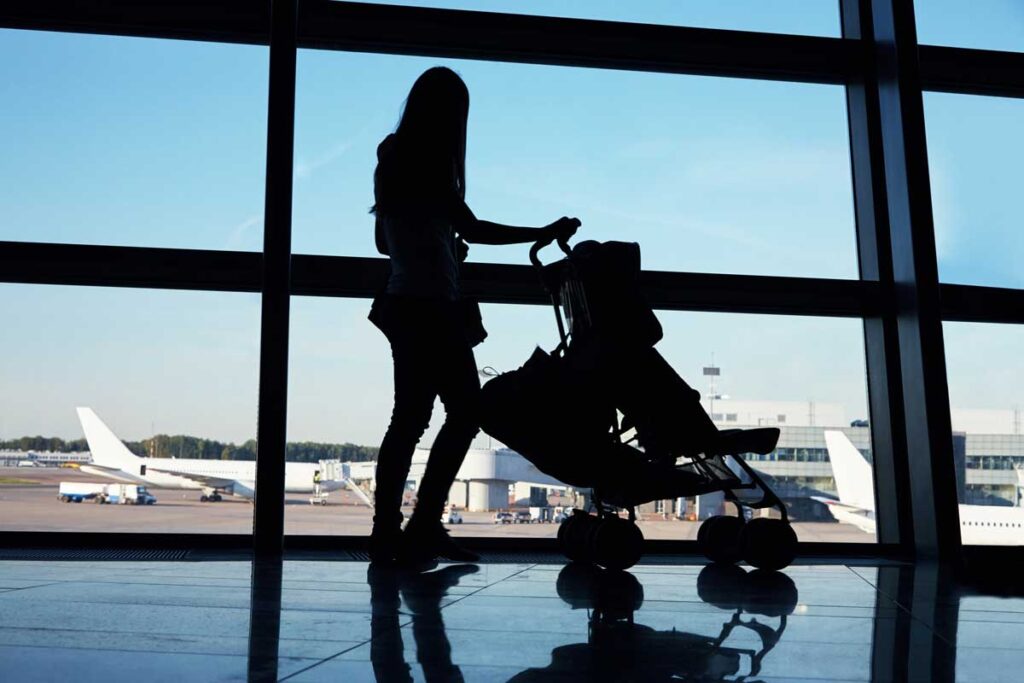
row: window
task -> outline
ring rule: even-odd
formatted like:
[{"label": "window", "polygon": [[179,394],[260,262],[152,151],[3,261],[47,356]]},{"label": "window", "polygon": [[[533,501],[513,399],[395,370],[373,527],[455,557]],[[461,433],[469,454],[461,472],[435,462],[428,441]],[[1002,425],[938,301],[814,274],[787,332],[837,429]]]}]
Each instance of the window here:
[{"label": "window", "polygon": [[[681,377],[707,396],[699,370],[712,353],[722,369],[718,389],[729,396],[729,426],[758,427],[778,403],[799,399],[807,417],[801,422],[784,428],[780,448],[800,455],[784,458],[797,464],[781,470],[760,459],[756,467],[771,477],[797,523],[798,535],[804,539],[871,541],[873,535],[814,511],[811,495],[836,495],[829,464],[812,462],[809,452],[826,454],[825,429],[844,429],[860,448],[870,444],[867,428],[849,429],[849,417],[866,413],[865,381],[859,322],[854,320],[719,314],[658,312],[666,333],[657,348]],[[372,458],[388,423],[392,402],[390,353],[384,337],[365,318],[369,304],[366,300],[302,298],[293,300],[290,391],[289,441],[294,443],[355,444],[362,449],[351,457]],[[550,308],[542,306],[485,305],[484,317],[491,336],[475,350],[478,366],[502,372],[520,367],[536,345],[551,350],[558,339]],[[488,505],[476,502],[465,508],[474,491],[493,482],[457,481],[449,499],[463,510],[463,523],[449,526],[453,535],[482,536],[517,534],[554,536],[558,526],[513,527],[493,524],[494,512],[528,498],[530,486],[558,486],[528,462],[516,460],[525,480],[505,482],[503,491],[487,491]],[[371,512],[359,495],[341,491],[329,494],[327,508],[290,504],[286,509],[288,533],[364,534],[369,531]],[[641,528],[649,538],[694,538],[697,524],[683,520],[652,526],[641,520]],[[466,461],[503,458],[500,444],[481,433]],[[352,472],[362,472],[360,484],[368,496],[372,491],[372,465],[351,464]],[[444,416],[439,403],[421,445],[429,447]],[[759,346],[751,348],[742,332],[751,329],[759,330]],[[415,457],[410,477],[416,484],[423,464]],[[817,420],[811,423],[806,398],[813,396]],[[822,487],[799,483],[811,475],[823,480]],[[571,505],[575,492],[569,490],[563,501]],[[307,496],[298,494],[291,497],[302,503]]]},{"label": "window", "polygon": [[[1018,380],[1021,348],[1024,343],[1024,326],[945,322],[944,332],[954,443],[954,454],[961,506],[961,517],[967,519],[993,514],[1006,517],[999,524],[1017,524],[1019,514],[1021,474],[1016,467],[1024,458],[1024,423],[1020,417],[1024,400]],[[1002,545],[1021,545],[1021,538],[1012,535],[963,536],[964,544]]]},{"label": "window", "polygon": [[267,49],[263,47],[0,29],[0,123],[5,145],[0,161],[1,240],[240,250],[261,250],[266,133]]},{"label": "window", "polygon": [[[842,87],[488,62],[443,60],[462,75],[471,92],[467,161],[467,200],[479,217],[519,225],[543,225],[563,215],[581,217],[580,239],[637,241],[641,244],[647,269],[855,278],[857,273],[844,93]],[[374,256],[372,175],[377,145],[396,125],[403,100],[417,76],[440,60],[305,50],[299,52],[295,153],[294,246],[295,252]],[[527,248],[472,246],[470,261],[527,264]]]},{"label": "window", "polygon": [[[776,451],[750,459],[774,481],[803,540],[870,540],[871,526],[836,522],[814,499],[835,494],[835,431],[871,464],[860,315],[880,315],[874,304],[892,295],[888,283],[858,284],[845,83],[861,81],[862,60],[844,60],[835,2],[649,3],[408,0],[409,5],[534,13],[534,23],[569,44],[576,38],[548,15],[776,32],[771,40],[734,34],[739,62],[684,66],[711,76],[633,72],[641,50],[606,46],[602,69],[505,62],[521,52],[500,29],[480,42],[476,62],[447,57],[470,54],[455,44],[424,46],[415,35],[395,35],[386,46],[367,23],[299,51],[293,179],[293,253],[373,257],[371,176],[377,144],[394,126],[410,84],[428,65],[450,64],[464,76],[473,94],[469,135],[469,202],[482,217],[536,226],[564,214],[583,218],[582,239],[627,239],[642,243],[646,269],[841,280],[756,280],[710,277],[692,305],[720,313],[661,313],[667,334],[658,350],[703,393],[703,408],[727,427],[777,426],[783,434]],[[214,5],[176,7],[172,16],[128,3],[115,16],[100,12],[84,23],[13,7],[7,23],[61,31],[0,30],[0,123],[6,144],[0,163],[0,241],[31,242],[0,253],[0,312],[16,332],[1,339],[0,373],[7,403],[0,407],[0,463],[16,468],[13,481],[47,475],[40,487],[53,500],[61,482],[90,473],[70,467],[85,458],[75,416],[59,406],[91,405],[133,451],[153,456],[145,474],[191,458],[209,483],[253,453],[260,294],[218,293],[215,289],[254,291],[261,238],[267,140],[290,136],[289,125],[266,126],[268,68],[265,32],[260,13],[236,16]],[[390,405],[388,348],[365,321],[366,300],[294,298],[288,459],[300,482],[289,490],[288,533],[364,533],[369,517],[357,491],[321,484],[343,480],[364,484]],[[926,94],[925,100],[940,274],[944,282],[1024,289],[1018,266],[1024,251],[1016,228],[1020,101],[990,97]],[[955,466],[963,505],[1011,508],[1019,494],[1014,469],[1023,462],[1012,378],[1019,343],[1016,326],[950,323],[947,330],[954,427]],[[1007,0],[964,11],[956,2],[922,0],[916,9],[921,42],[1021,51],[1020,10]],[[479,351],[480,370],[516,368],[535,342],[550,348],[555,332],[544,306],[486,306],[492,337]],[[1010,59],[988,54],[997,68],[973,81],[972,60],[953,50],[926,64],[933,87],[1016,96]],[[366,296],[373,285],[360,279],[359,263],[324,276],[326,260],[297,260],[295,286],[305,295],[333,277],[333,295]],[[79,529],[86,519],[126,519],[124,530],[135,530],[141,517],[95,518],[75,504],[33,517],[20,508],[0,517],[0,528],[52,528]],[[486,489],[487,503],[573,502],[567,487],[527,479]],[[198,521],[169,530],[248,531],[250,521],[224,500]],[[471,261],[526,264],[526,249],[473,248]],[[895,152],[919,169],[925,149],[886,140],[872,170]],[[919,124],[898,108],[884,113],[884,131]],[[999,522],[967,520],[963,528],[991,532],[1020,525],[988,514]],[[710,362],[723,370],[720,386],[704,388],[700,370]],[[749,309],[808,316],[734,314],[746,292],[757,299]],[[142,255],[153,275],[120,273],[110,263],[137,263]],[[284,320],[271,315],[261,329],[268,341],[285,333]],[[669,538],[693,538],[695,526],[660,524]],[[185,29],[194,41],[108,36],[136,31],[181,38]],[[468,481],[451,489],[452,500],[476,498]],[[369,12],[399,20],[416,12],[379,7]],[[949,302],[970,300],[970,290],[948,286]],[[501,445],[480,437],[474,446],[495,456]],[[179,248],[175,253],[141,253],[132,246]],[[61,269],[73,258],[91,278]],[[565,63],[558,51],[529,59]],[[504,270],[483,268],[497,288]],[[21,254],[30,254],[35,271],[17,265]],[[250,252],[193,255],[184,249]],[[75,245],[112,244],[109,250],[74,249]],[[752,74],[739,63],[750,57],[758,64]],[[859,503],[874,507],[869,485]],[[287,198],[275,182],[273,201]],[[432,57],[397,56],[430,50]]]},{"label": "window", "polygon": [[940,279],[945,282],[1017,288],[1024,288],[1024,274],[1019,264],[1024,260],[1024,236],[1019,228],[1022,212],[1018,200],[1019,180],[1024,152],[1024,139],[1019,134],[1020,123],[1024,120],[1024,100],[1003,98],[925,93],[928,152]]},{"label": "window", "polygon": [[916,0],[915,7],[918,41],[923,44],[931,44],[980,49],[1011,51],[1024,51],[1024,7],[1016,0],[985,0],[981,2],[967,3],[957,0]]},{"label": "window", "polygon": [[[0,285],[0,317],[18,321],[19,335],[0,335],[0,372],[5,388],[0,394],[0,460],[17,465],[26,460],[36,464],[5,471],[0,480],[0,530],[44,531],[247,534],[251,533],[258,367],[259,301],[256,295],[128,289]],[[74,504],[73,500],[145,501],[139,490],[119,487],[126,479],[146,488],[156,501],[151,510]],[[102,446],[106,429],[127,446],[127,453],[112,445]],[[221,502],[204,504],[200,498],[214,496],[216,487]],[[77,407],[91,408],[94,416],[76,414]],[[108,477],[109,469],[116,469],[121,480]],[[218,483],[203,490],[209,477]]]}]

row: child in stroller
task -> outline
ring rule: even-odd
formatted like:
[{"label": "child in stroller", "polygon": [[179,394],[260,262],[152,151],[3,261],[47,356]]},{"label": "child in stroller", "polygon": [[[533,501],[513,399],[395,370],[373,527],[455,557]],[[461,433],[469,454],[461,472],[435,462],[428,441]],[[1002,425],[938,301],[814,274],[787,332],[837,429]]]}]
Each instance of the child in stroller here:
[{"label": "child in stroller", "polygon": [[[646,502],[720,491],[737,507],[738,516],[716,516],[704,522],[697,538],[702,551],[713,561],[734,562],[741,558],[758,567],[776,569],[792,561],[796,543],[783,503],[740,455],[745,452],[769,453],[776,447],[779,429],[718,430],[700,405],[699,396],[653,347],[662,338],[662,327],[640,291],[640,247],[632,243],[587,241],[570,248],[560,241],[567,258],[544,266],[537,254],[548,242],[536,243],[529,254],[553,303],[562,343],[550,354],[538,349],[521,368],[490,380],[482,390],[481,426],[486,432],[520,453],[543,471],[572,486],[591,489],[596,516],[579,510],[558,531],[564,552],[571,557],[621,569],[637,562],[642,549],[642,535],[635,524],[635,506]],[[743,509],[776,508],[781,517],[747,520]],[[619,509],[628,511],[628,521],[618,517]]]}]

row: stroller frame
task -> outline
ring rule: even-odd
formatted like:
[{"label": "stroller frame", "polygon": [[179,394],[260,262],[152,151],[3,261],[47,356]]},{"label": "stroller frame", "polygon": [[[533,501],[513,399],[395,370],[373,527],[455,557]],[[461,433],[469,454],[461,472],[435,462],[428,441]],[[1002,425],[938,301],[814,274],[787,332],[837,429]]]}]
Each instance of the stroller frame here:
[{"label": "stroller frame", "polygon": [[[745,525],[754,510],[770,508],[777,510],[787,533],[783,541],[795,547],[796,538],[792,531],[786,506],[766,482],[743,458],[741,454],[753,451],[767,453],[774,450],[780,431],[773,429],[719,430],[717,442],[705,452],[685,455],[689,462],[665,466],[698,473],[717,486],[702,493],[721,491],[727,501],[736,508],[737,518]],[[591,313],[584,284],[577,276],[571,248],[566,240],[560,239],[556,242],[565,256],[564,274],[557,288],[550,287],[541,270],[546,267],[539,259],[540,250],[551,244],[552,240],[539,240],[530,249],[529,258],[550,298],[561,340],[551,355],[565,355],[575,332],[588,329],[592,324]],[[742,531],[733,525],[724,535],[716,532],[706,523],[723,516],[718,516],[707,519],[698,537],[705,554],[714,561],[736,561],[742,554],[742,541],[738,537]],[[619,510],[626,510],[630,525],[637,521],[636,506],[655,499],[626,504],[608,502],[616,497],[614,492],[593,487],[590,505],[599,520],[619,518]],[[623,441],[626,429],[616,416],[609,426],[609,438],[628,445],[633,439]],[[741,497],[741,492],[757,491],[759,495],[753,499]],[[775,569],[778,562],[767,562],[763,567]],[[741,474],[730,467],[727,459],[736,464]],[[589,510],[577,510],[575,515],[589,515]],[[733,546],[723,553],[715,546]],[[748,557],[748,561],[759,567],[763,564]],[[780,565],[788,564],[792,556]]]}]

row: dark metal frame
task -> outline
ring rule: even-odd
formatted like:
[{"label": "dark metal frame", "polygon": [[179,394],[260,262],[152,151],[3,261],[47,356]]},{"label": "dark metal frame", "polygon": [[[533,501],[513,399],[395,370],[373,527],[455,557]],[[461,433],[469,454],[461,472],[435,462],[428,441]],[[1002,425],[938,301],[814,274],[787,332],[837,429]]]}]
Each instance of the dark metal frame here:
[{"label": "dark metal frame", "polygon": [[[259,555],[279,555],[283,540],[283,478],[290,296],[372,297],[387,267],[382,259],[291,254],[291,186],[296,54],[298,47],[835,84],[847,90],[860,267],[859,281],[645,271],[644,288],[659,309],[852,317],[864,319],[879,524],[879,544],[834,547],[836,553],[952,555],[959,550],[941,321],[946,320],[1024,323],[1024,291],[938,283],[924,135],[922,90],[1024,98],[1024,54],[917,45],[912,0],[842,0],[843,39],[312,0],[9,0],[0,6],[0,27],[250,44],[270,46],[265,232],[263,253],[0,242],[0,282],[249,292],[262,294],[258,481],[253,537],[217,536],[218,542],[252,542]],[[466,268],[466,289],[489,303],[546,304],[529,267],[478,263]],[[68,543],[65,534],[0,533],[0,543]],[[352,538],[288,537],[290,548],[360,542]],[[150,544],[203,543],[194,535],[152,535]],[[93,543],[139,543],[137,535],[103,535]],[[831,552],[834,544],[804,544],[804,552]]]}]

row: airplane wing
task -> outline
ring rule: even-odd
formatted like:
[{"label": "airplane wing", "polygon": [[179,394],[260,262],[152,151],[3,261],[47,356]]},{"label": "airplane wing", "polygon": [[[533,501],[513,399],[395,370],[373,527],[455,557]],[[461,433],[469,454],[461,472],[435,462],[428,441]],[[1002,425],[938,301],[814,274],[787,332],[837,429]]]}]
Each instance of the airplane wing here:
[{"label": "airplane wing", "polygon": [[148,464],[147,471],[158,472],[167,474],[195,481],[203,485],[215,488],[228,488],[235,484],[237,480],[200,474],[184,473],[175,470],[158,467]]}]

